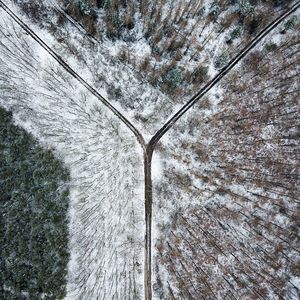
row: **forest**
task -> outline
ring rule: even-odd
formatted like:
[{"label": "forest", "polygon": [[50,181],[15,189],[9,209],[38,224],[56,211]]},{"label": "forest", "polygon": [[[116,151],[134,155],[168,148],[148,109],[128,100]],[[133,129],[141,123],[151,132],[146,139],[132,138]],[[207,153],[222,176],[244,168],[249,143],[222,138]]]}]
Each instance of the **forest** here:
[{"label": "forest", "polygon": [[1,184],[0,271],[0,299],[87,299],[234,300],[296,300],[300,298],[299,205],[299,141],[300,133],[299,96],[300,2],[295,0],[175,0],[48,0],[40,1],[0,0],[0,180]]},{"label": "forest", "polygon": [[43,149],[33,137],[22,129],[14,124],[11,114],[0,107],[0,169],[1,179],[0,192],[1,204],[0,209],[1,213],[0,256],[0,294],[2,299],[39,299],[42,293],[48,299],[61,299],[65,294],[65,280],[67,264],[69,257],[67,242],[68,231],[67,226],[68,220],[67,213],[69,200],[68,195],[68,188],[69,176],[68,172],[62,163],[54,157],[50,150]]}]

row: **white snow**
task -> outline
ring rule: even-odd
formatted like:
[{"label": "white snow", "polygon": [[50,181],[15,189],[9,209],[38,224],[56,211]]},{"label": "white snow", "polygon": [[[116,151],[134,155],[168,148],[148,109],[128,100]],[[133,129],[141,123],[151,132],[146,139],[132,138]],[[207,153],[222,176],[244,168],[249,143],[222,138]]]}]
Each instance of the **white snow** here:
[{"label": "white snow", "polygon": [[155,183],[159,182],[162,177],[162,165],[161,159],[158,152],[154,152],[152,160],[152,166],[151,164],[152,170],[152,179],[153,183]]}]

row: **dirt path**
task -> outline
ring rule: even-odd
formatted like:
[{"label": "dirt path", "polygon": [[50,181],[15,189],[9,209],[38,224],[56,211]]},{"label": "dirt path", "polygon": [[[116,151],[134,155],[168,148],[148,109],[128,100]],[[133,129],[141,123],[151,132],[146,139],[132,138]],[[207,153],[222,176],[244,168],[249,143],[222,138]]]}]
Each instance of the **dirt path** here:
[{"label": "dirt path", "polygon": [[133,132],[141,146],[144,154],[144,167],[145,189],[145,222],[146,226],[145,237],[145,254],[144,277],[145,300],[152,300],[152,266],[151,257],[152,249],[151,238],[152,216],[152,206],[153,200],[152,189],[151,166],[153,153],[158,142],[175,123],[208,92],[244,57],[265,37],[285,19],[300,7],[300,0],[287,11],[271,23],[264,29],[242,50],[210,81],[196,94],[178,111],[160,128],[147,145],[142,135],[130,121],[124,116],[111,104],[91,86],[77,73],[56,53],[46,44],[23,22],[4,4],[2,0],[0,0],[0,5],[11,17],[18,24],[37,42],[69,73],[83,85],[106,106]]}]

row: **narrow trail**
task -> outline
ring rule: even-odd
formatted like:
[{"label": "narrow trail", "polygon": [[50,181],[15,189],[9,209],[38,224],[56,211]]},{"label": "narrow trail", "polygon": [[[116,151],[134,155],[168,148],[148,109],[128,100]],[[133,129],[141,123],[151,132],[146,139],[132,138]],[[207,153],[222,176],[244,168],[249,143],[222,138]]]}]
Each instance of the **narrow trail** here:
[{"label": "narrow trail", "polygon": [[[285,19],[300,7],[300,1],[297,2],[283,14],[273,21],[265,28],[245,47],[212,79],[179,110],[159,129],[147,144],[142,135],[132,123],[90,85],[77,73],[56,53],[44,42],[23,22],[4,3],[0,0],[0,7],[4,9],[13,20],[17,23],[37,42],[69,73],[83,85],[118,117],[133,133],[136,137],[143,150],[144,160],[145,199],[145,222],[146,226],[145,235],[144,282],[145,300],[152,300],[152,262],[151,258],[152,252],[151,236],[152,220],[152,205],[153,201],[151,169],[152,159],[153,153],[158,142],[179,119],[203,97],[207,93],[235,66],[265,37]],[[80,31],[86,31],[80,25]],[[72,24],[78,28],[78,24]],[[68,18],[71,23],[72,19]],[[63,14],[67,17],[64,11]]]}]

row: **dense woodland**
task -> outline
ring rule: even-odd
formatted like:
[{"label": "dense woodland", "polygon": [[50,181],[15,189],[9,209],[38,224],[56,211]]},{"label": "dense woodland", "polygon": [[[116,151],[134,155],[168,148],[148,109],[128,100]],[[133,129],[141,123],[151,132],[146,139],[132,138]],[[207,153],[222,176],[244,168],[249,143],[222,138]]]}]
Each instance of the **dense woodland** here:
[{"label": "dense woodland", "polygon": [[0,299],[42,299],[43,294],[45,299],[61,299],[65,294],[66,267],[69,259],[68,244],[67,215],[68,203],[68,184],[69,176],[62,163],[54,157],[51,151],[42,149],[31,135],[27,133],[22,129],[14,125],[11,114],[0,107],[0,246]]},{"label": "dense woodland", "polygon": [[[156,269],[157,273],[156,293],[162,299],[299,299],[299,253],[299,222],[300,218],[299,185],[299,132],[299,63],[300,55],[299,22],[295,30],[284,36],[278,32],[267,39],[246,57],[237,69],[223,79],[217,88],[198,104],[196,108],[180,121],[168,139],[161,141],[161,155],[165,160],[163,181],[157,184],[156,193],[159,200],[157,210],[173,207],[165,203],[167,199],[177,199],[185,208],[178,209],[172,216],[170,224],[159,224],[162,234],[156,245],[157,253]],[[279,33],[281,40],[275,40]],[[174,191],[173,186],[181,187]]]},{"label": "dense woodland", "polygon": [[[231,58],[270,22],[295,1],[267,0],[263,1],[251,0],[244,1],[240,0],[212,1],[199,0],[195,1],[178,1],[158,0],[154,1],[140,0],[106,0],[102,1],[90,0],[60,0],[57,1],[66,13],[83,26],[89,35],[95,38],[101,43],[107,39],[113,41],[118,52],[117,57],[121,62],[131,66],[143,78],[168,95],[176,102],[181,102],[183,97],[189,97],[214,74],[214,71],[220,70]],[[31,1],[27,2],[16,0],[22,9],[39,23],[46,17],[44,3]],[[52,31],[57,31],[56,26],[63,26],[69,22],[61,13],[57,18],[57,24],[51,27]],[[282,32],[294,26],[295,19],[291,18],[282,27]]]},{"label": "dense woodland", "polygon": [[[155,86],[179,101],[182,96],[189,96],[198,89],[211,76],[209,68],[213,60],[214,67],[219,71],[229,60],[234,55],[275,17],[293,1],[274,0],[258,1],[254,0],[248,1],[229,0],[225,1],[206,1],[200,0],[178,1],[156,0],[157,1],[114,0],[102,1],[90,0],[70,1],[66,0],[61,2],[66,12],[82,23],[89,33],[99,39],[105,39],[120,40],[124,42],[120,48],[118,58],[122,61],[130,64]],[[136,50],[140,47],[149,47],[149,51],[141,56]],[[294,24],[295,20],[291,19],[283,27],[283,31]],[[146,41],[139,47],[140,40]]]}]

